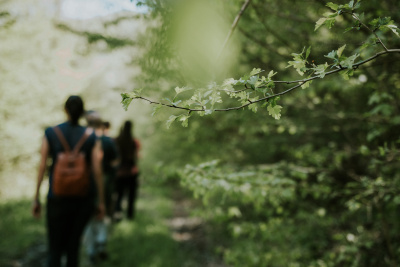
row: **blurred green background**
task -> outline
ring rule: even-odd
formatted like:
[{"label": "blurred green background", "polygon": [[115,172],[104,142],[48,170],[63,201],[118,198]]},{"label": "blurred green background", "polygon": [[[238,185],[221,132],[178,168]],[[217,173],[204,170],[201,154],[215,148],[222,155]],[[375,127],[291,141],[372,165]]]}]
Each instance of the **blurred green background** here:
[{"label": "blurred green background", "polygon": [[[292,53],[300,53],[304,47],[312,46],[311,59],[319,65],[328,60],[323,55],[346,44],[345,54],[352,55],[372,34],[364,29],[343,33],[353,23],[348,16],[340,17],[332,29],[322,28],[314,33],[315,22],[329,9],[326,1],[266,0],[253,0],[242,16],[232,38],[221,53],[222,45],[233,21],[244,2],[239,0],[165,1],[146,0],[127,3],[145,8],[140,12],[126,10],[99,17],[80,19],[68,17],[64,10],[67,1],[33,1],[29,4],[15,1],[0,1],[0,117],[0,199],[3,207],[1,223],[5,224],[9,215],[6,205],[18,205],[20,225],[39,225],[25,222],[21,204],[29,213],[29,199],[33,196],[41,137],[45,128],[65,119],[62,106],[68,95],[79,94],[84,98],[86,108],[96,110],[112,124],[112,134],[116,135],[123,120],[130,119],[135,123],[134,133],[142,142],[141,161],[142,179],[147,188],[180,188],[191,201],[201,200],[191,211],[191,216],[200,217],[212,237],[211,250],[228,266],[396,266],[400,262],[399,195],[399,152],[400,116],[398,103],[400,83],[398,54],[381,57],[357,70],[348,81],[337,75],[314,81],[308,89],[295,91],[282,97],[279,103],[283,107],[281,120],[275,120],[262,108],[256,113],[246,110],[217,113],[203,117],[193,114],[186,129],[175,123],[168,131],[164,123],[175,110],[164,108],[155,116],[151,117],[152,105],[135,100],[127,111],[122,110],[120,93],[143,87],[142,94],[154,100],[173,96],[175,86],[196,86],[210,80],[218,81],[231,77],[238,78],[255,68],[278,71],[278,80],[296,80],[300,78],[295,71],[286,67]],[[391,17],[397,26],[400,21],[398,2],[393,0],[370,0],[361,2],[360,12],[364,12],[366,22],[379,17]],[[400,40],[395,34],[378,32],[388,48],[399,48]],[[372,46],[360,52],[364,59],[381,50],[380,46]],[[32,233],[43,234],[43,229],[38,228]],[[333,1],[344,5],[350,1]]]}]

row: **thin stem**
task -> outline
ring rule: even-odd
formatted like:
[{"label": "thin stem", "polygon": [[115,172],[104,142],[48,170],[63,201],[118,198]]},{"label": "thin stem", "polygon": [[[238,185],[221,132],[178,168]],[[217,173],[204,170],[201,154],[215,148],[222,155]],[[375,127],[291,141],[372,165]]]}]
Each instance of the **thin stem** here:
[{"label": "thin stem", "polygon": [[242,5],[241,9],[235,18],[232,25],[230,30],[221,48],[219,54],[218,52],[217,60],[219,59],[221,55],[223,50],[224,50],[232,35],[241,17],[245,10],[248,6],[250,4],[251,0],[246,0],[244,4]]},{"label": "thin stem", "polygon": [[386,51],[388,51],[388,49],[384,44],[378,35],[377,35],[375,30],[371,30],[366,24],[362,22],[358,16],[354,13],[352,13],[352,17],[355,19],[363,26],[369,31],[374,34],[374,35],[378,40],[378,41],[384,49]]}]

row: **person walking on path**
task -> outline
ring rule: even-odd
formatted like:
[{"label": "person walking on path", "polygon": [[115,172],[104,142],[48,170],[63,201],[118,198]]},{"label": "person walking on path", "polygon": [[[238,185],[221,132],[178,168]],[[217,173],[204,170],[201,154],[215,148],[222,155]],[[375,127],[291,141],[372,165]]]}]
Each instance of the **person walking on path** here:
[{"label": "person walking on path", "polygon": [[128,196],[127,219],[134,219],[135,215],[135,201],[136,201],[139,184],[138,175],[139,177],[139,172],[137,163],[138,159],[138,152],[140,148],[140,144],[138,140],[132,136],[133,127],[132,121],[126,121],[123,126],[116,140],[119,156],[119,165],[117,169],[115,186],[117,195],[114,218],[118,221],[122,219],[122,202],[125,192],[128,191]]},{"label": "person walking on path", "polygon": [[[104,188],[106,215],[110,215],[111,195],[112,185],[110,181],[113,181],[114,173],[113,167],[117,158],[117,151],[116,146],[110,137],[105,137],[103,133],[103,124],[99,113],[95,111],[89,111],[84,115],[87,121],[88,129],[94,132],[101,143],[102,155],[102,167]],[[84,241],[89,259],[90,263],[94,264],[99,260],[105,260],[108,256],[106,245],[108,237],[108,227],[109,221],[107,217],[101,220],[97,218],[92,218],[85,230]]]},{"label": "person walking on path", "polygon": [[118,156],[117,146],[114,139],[109,136],[110,123],[107,121],[102,121],[102,134],[100,138],[101,140],[102,147],[104,154],[102,164],[103,171],[105,180],[104,179],[105,189],[105,194],[106,214],[111,217],[114,209],[113,204],[113,196],[115,179],[116,171]]},{"label": "person walking on path", "polygon": [[[61,267],[61,257],[65,254],[67,267],[79,267],[79,255],[81,239],[85,226],[96,211],[97,205],[97,215],[99,219],[103,218],[105,212],[101,166],[101,145],[94,134],[89,134],[86,128],[79,125],[79,118],[84,114],[84,104],[80,96],[70,96],[65,103],[65,109],[68,120],[54,127],[46,128],[41,147],[41,156],[37,179],[37,183],[32,208],[33,216],[39,218],[42,211],[40,201],[40,189],[46,169],[46,162],[48,157],[52,158],[49,174],[49,187],[47,195],[46,218],[48,245],[48,267]],[[76,172],[75,168],[73,173],[79,175],[79,184],[68,182],[76,180],[65,179],[72,173],[65,170],[70,171],[78,161],[78,154],[80,157],[79,166],[86,166]],[[61,162],[65,162],[65,158],[69,159],[74,158],[73,164],[66,166],[60,166]],[[97,203],[94,201],[97,194]]]}]

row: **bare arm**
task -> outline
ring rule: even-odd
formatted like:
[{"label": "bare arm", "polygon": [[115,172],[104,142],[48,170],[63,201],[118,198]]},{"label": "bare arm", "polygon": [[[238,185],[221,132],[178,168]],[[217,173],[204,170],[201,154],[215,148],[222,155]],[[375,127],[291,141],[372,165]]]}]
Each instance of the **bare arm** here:
[{"label": "bare arm", "polygon": [[38,171],[36,188],[35,193],[34,200],[32,206],[32,213],[34,217],[39,218],[41,213],[41,208],[39,198],[40,200],[40,189],[43,179],[46,168],[46,161],[49,154],[49,144],[46,137],[43,137],[40,153],[41,157]]},{"label": "bare arm", "polygon": [[100,140],[97,140],[94,147],[92,151],[92,169],[94,174],[94,178],[96,183],[98,195],[98,219],[102,219],[103,218],[105,213],[104,196],[104,190],[102,172],[102,164],[101,166],[103,156],[103,152],[101,148],[101,144]]}]

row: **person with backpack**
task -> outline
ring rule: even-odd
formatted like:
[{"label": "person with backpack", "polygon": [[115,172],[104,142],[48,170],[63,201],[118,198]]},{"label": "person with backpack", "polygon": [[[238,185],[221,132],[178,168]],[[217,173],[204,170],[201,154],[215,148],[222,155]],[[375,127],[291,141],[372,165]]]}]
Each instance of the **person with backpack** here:
[{"label": "person with backpack", "polygon": [[119,135],[116,139],[119,157],[119,164],[116,172],[115,187],[117,195],[114,217],[116,221],[122,220],[122,202],[125,192],[128,191],[128,198],[127,219],[134,219],[135,215],[135,204],[139,183],[138,177],[139,173],[137,162],[138,160],[138,153],[140,146],[139,141],[133,137],[132,131],[133,125],[131,121],[126,121],[120,131]]},{"label": "person with backpack", "polygon": [[66,254],[67,267],[79,267],[79,258],[81,239],[84,229],[92,216],[96,212],[99,219],[103,218],[105,211],[101,164],[102,159],[101,146],[94,133],[88,133],[86,128],[79,125],[79,118],[84,114],[84,104],[82,98],[74,95],[69,97],[65,103],[65,110],[68,120],[54,127],[46,128],[41,147],[41,156],[37,179],[37,184],[32,209],[33,216],[39,218],[42,211],[40,200],[40,189],[46,169],[47,158],[51,157],[52,161],[49,171],[49,187],[47,195],[46,218],[48,245],[48,267],[61,267],[61,257]]}]

